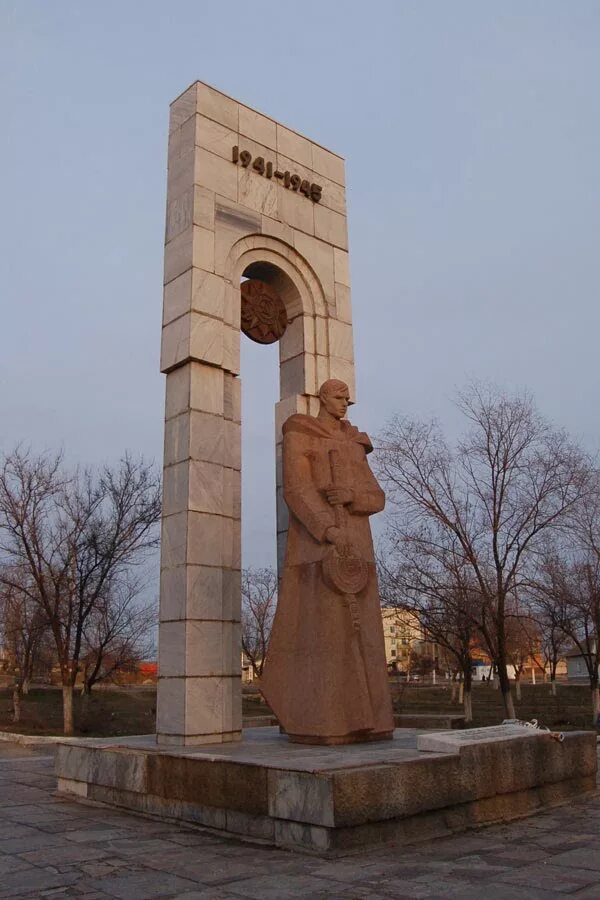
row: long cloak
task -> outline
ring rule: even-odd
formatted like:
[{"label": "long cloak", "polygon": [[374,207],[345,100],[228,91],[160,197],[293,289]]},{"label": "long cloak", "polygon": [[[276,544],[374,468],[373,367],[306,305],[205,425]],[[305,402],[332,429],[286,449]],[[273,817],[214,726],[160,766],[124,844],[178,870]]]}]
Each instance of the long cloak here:
[{"label": "long cloak", "polygon": [[[368,437],[346,421],[332,424],[308,415],[292,415],[283,426],[283,471],[284,497],[290,512],[285,561],[277,608],[260,689],[292,741],[332,744],[381,739],[390,736],[394,728],[373,547],[368,516],[384,508],[385,498],[367,462],[366,454],[373,449]],[[322,560],[333,546],[324,539],[328,527],[337,525],[335,510],[326,500],[325,490],[332,486],[331,450],[336,450],[335,486],[353,489],[353,502],[345,507],[345,531],[354,549],[369,567],[366,586],[356,595],[358,619],[354,626],[347,597],[333,590],[323,578]]]}]

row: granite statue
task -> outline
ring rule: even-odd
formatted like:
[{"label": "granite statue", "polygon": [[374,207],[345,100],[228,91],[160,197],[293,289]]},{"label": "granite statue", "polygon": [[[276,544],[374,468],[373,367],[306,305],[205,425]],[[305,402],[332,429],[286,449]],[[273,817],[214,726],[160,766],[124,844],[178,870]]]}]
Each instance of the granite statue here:
[{"label": "granite statue", "polygon": [[345,419],[350,400],[347,384],[331,379],[319,388],[320,408],[317,417],[295,413],[283,425],[283,489],[290,516],[285,560],[271,638],[260,689],[291,741],[312,744],[343,744],[392,738],[394,724],[387,672],[381,613],[369,516],[382,510],[386,499],[368,464],[367,455],[373,448],[368,437]]}]

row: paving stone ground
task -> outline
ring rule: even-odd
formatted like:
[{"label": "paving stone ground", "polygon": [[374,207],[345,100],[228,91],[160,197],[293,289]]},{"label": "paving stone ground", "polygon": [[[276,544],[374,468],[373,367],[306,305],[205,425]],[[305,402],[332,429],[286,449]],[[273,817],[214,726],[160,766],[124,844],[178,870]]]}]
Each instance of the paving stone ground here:
[{"label": "paving stone ground", "polygon": [[144,900],[148,898],[177,898],[181,900],[286,900],[290,898],[352,898],[368,900],[410,898],[494,900],[549,900],[570,895],[579,898],[600,898],[600,794],[508,825],[495,826],[409,847],[388,847],[336,860],[326,860],[241,842],[113,810],[75,802],[56,797],[51,751],[7,744],[0,746],[0,898],[60,898]]}]

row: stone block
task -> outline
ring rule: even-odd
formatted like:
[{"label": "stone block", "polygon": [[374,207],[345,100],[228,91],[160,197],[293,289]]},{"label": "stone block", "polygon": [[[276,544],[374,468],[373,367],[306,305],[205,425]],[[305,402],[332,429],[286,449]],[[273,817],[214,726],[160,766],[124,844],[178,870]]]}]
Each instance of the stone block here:
[{"label": "stone block", "polygon": [[336,247],[347,250],[348,245],[346,217],[330,209],[325,208],[319,204],[314,204],[314,233],[316,237]]},{"label": "stone block", "polygon": [[241,653],[239,653],[235,665],[236,671],[233,676],[223,680],[223,694],[222,698],[223,706],[223,713],[224,731],[231,728],[231,741],[237,740],[241,739],[242,725],[241,672]]},{"label": "stone block", "polygon": [[330,299],[334,298],[334,248],[329,244],[296,230],[294,236],[294,247],[308,263],[317,275],[326,298]]},{"label": "stone block", "polygon": [[182,126],[185,121],[195,114],[197,106],[197,91],[196,84],[192,84],[189,88],[173,101],[170,107],[170,115],[169,128],[170,132]]},{"label": "stone block", "polygon": [[191,735],[213,735],[232,730],[231,723],[226,720],[223,715],[224,683],[229,678],[217,677],[187,677],[186,682],[186,720],[188,724],[187,733]]},{"label": "stone block", "polygon": [[194,184],[193,191],[193,224],[200,226],[210,231],[214,231],[215,223],[215,192],[206,188]]},{"label": "stone block", "polygon": [[197,114],[195,118],[195,145],[225,159],[228,163],[232,164],[232,147],[238,143],[237,129],[231,129],[210,118]]},{"label": "stone block", "polygon": [[159,743],[161,735],[183,735],[185,727],[185,690],[186,678],[166,677],[161,676],[158,681],[157,694],[157,728]]},{"label": "stone block", "polygon": [[91,773],[91,757],[87,749],[83,747],[75,745],[58,743],[56,750],[55,769],[57,776],[80,782],[85,782],[89,781]]},{"label": "stone block", "polygon": [[240,371],[240,332],[238,328],[225,326],[223,336],[223,368],[229,373],[233,375],[239,375]]},{"label": "stone block", "polygon": [[293,246],[293,239],[294,231],[290,226],[265,215],[261,216],[261,228],[262,234],[276,238],[291,247]]},{"label": "stone block", "polygon": [[332,318],[328,319],[329,345],[329,353],[333,356],[353,363],[354,356],[353,351],[353,334],[351,325]]},{"label": "stone block", "polygon": [[277,132],[277,152],[310,169],[313,167],[312,146],[311,142],[305,138],[281,125],[277,124],[276,128]]},{"label": "stone block", "polygon": [[[260,233],[262,219],[260,213],[236,202],[232,202],[225,197],[217,197],[215,208],[215,272],[222,276],[225,272],[228,257],[233,245],[247,235]],[[232,166],[234,173],[237,179],[237,170]]]},{"label": "stone block", "polygon": [[193,183],[209,189],[217,195],[234,201],[238,200],[238,175],[237,168],[231,161],[202,148],[197,148],[194,154],[194,168]]},{"label": "stone block", "polygon": [[340,283],[335,283],[335,296],[336,316],[339,321],[351,324],[352,322],[352,318],[351,295],[350,288]]},{"label": "stone block", "polygon": [[101,748],[93,750],[91,762],[90,781],[97,785],[101,785],[119,790],[126,790],[136,793],[145,793],[147,789],[147,752],[137,751]]},{"label": "stone block", "polygon": [[192,312],[188,318],[184,317],[190,330],[189,343],[189,357],[196,361],[210,363],[214,365],[221,365],[223,361],[224,348],[225,328],[221,320],[203,314]]},{"label": "stone block", "polygon": [[[292,415],[297,413],[306,414],[308,410],[306,397],[299,391],[284,398],[277,403],[275,407],[275,439],[277,444],[280,444],[282,437],[282,427],[284,422]],[[279,447],[279,456],[281,453],[281,447]],[[277,482],[281,484],[281,479]]]},{"label": "stone block", "polygon": [[251,839],[270,842],[274,842],[275,825],[271,818],[263,816],[255,816],[237,811],[231,810],[227,810],[226,817],[226,830],[233,834],[238,834]]},{"label": "stone block", "polygon": [[[189,496],[184,497],[189,509],[199,512],[212,513],[219,515],[231,515],[230,510],[226,509],[224,471],[221,465],[209,462],[197,460],[189,460]],[[165,480],[170,470],[168,468],[165,472]]]},{"label": "stone block", "polygon": [[168,323],[162,330],[161,353],[161,371],[167,373],[190,359],[190,340],[191,318],[189,313]]},{"label": "stone block", "polygon": [[[188,416],[183,417],[188,424],[189,439],[188,450],[189,457],[196,460],[224,465],[228,465],[230,457],[229,450],[225,443],[225,421],[221,416],[192,410]],[[180,420],[175,418],[174,423]],[[173,443],[177,439],[173,438]]]},{"label": "stone block", "polygon": [[239,119],[238,114],[239,104],[231,98],[201,82],[196,82],[196,111],[205,116],[218,122],[236,132],[239,130]]},{"label": "stone block", "polygon": [[[224,679],[233,675],[239,675],[241,651],[240,624],[229,621],[209,620],[188,620],[186,630],[186,644],[185,648],[186,670],[187,677],[219,677]],[[224,680],[223,689],[228,687]]]},{"label": "stone block", "polygon": [[225,284],[223,279],[212,273],[194,267],[188,274],[189,278],[189,307],[195,312],[201,313],[219,319],[223,319],[225,308]]},{"label": "stone block", "polygon": [[225,436],[225,465],[237,471],[241,471],[241,424],[237,421],[225,420],[224,424]]},{"label": "stone block", "polygon": [[190,401],[190,387],[191,369],[190,365],[185,365],[174,370],[168,373],[166,379],[165,414],[165,419],[168,420],[185,412],[189,409]]},{"label": "stone block", "polygon": [[350,287],[351,287],[349,261],[349,253],[334,246],[334,272],[335,282]]},{"label": "stone block", "polygon": [[276,140],[276,123],[271,119],[255,111],[244,106],[239,105],[239,126],[240,140],[245,137],[257,142],[272,150],[276,151],[277,147]]},{"label": "stone block", "polygon": [[[314,212],[315,204],[303,196],[281,186],[278,186],[278,206],[280,219],[293,228],[311,235],[315,235],[315,219]],[[332,215],[337,215],[329,210],[325,210]]]},{"label": "stone block", "polygon": [[165,243],[169,242],[178,235],[192,226],[193,222],[194,196],[193,185],[190,185],[188,189],[175,195],[167,204],[167,208],[165,234]]},{"label": "stone block", "polygon": [[192,298],[192,274],[194,270],[190,268],[183,274],[168,283],[164,289],[163,312],[163,325],[165,325],[190,311]]},{"label": "stone block", "polygon": [[57,792],[62,793],[72,794],[86,800],[88,796],[88,784],[80,781],[58,777],[57,780]]},{"label": "stone block", "polygon": [[313,354],[303,353],[280,364],[280,396],[284,398],[298,394],[316,394],[316,387],[315,383],[316,373],[315,358]]},{"label": "stone block", "polygon": [[186,563],[187,532],[187,513],[183,512],[163,517],[161,525],[161,568],[173,568]]},{"label": "stone block", "polygon": [[159,670],[161,678],[166,677],[182,677],[186,675],[185,663],[186,659],[186,623],[184,619],[179,621],[161,621],[159,631]]},{"label": "stone block", "polygon": [[[224,542],[224,531],[226,520],[221,516],[198,512],[190,512],[188,516],[188,564],[204,566],[220,566],[225,565]],[[226,555],[230,559],[231,553]]]},{"label": "stone block", "polygon": [[163,516],[168,517],[176,513],[185,512],[188,508],[188,497],[190,492],[189,485],[189,465],[188,460],[165,467],[163,475]]},{"label": "stone block", "polygon": [[[188,677],[213,676],[220,677],[229,673],[225,672],[223,658],[225,637],[224,632],[224,624],[219,621],[187,621],[186,640],[184,656],[185,672]],[[226,624],[231,628],[231,623]]]},{"label": "stone block", "polygon": [[184,564],[174,568],[162,569],[160,576],[160,616],[162,621],[172,621],[185,619],[187,614],[187,601],[186,580],[187,568]]},{"label": "stone block", "polygon": [[167,181],[167,208],[177,198],[187,193],[192,187],[194,183],[194,169],[195,149],[189,151],[174,159],[169,158],[168,164]]},{"label": "stone block", "polygon": [[169,466],[176,463],[184,461],[190,457],[190,417],[188,413],[183,413],[165,422],[164,451],[164,465]]},{"label": "stone block", "polygon": [[[276,218],[278,214],[278,186],[276,181],[266,178],[250,168],[238,168],[238,197],[239,203],[259,213],[272,218]],[[260,233],[258,229],[256,233]]]},{"label": "stone block", "polygon": [[241,383],[239,379],[233,375],[227,374],[224,378],[224,389],[223,393],[224,399],[224,417],[237,423],[241,423]]},{"label": "stone block", "polygon": [[170,241],[165,247],[164,264],[164,284],[166,285],[189,269],[193,263],[193,229],[189,227],[186,231],[179,234]]},{"label": "stone block", "polygon": [[192,363],[190,370],[190,386],[189,407],[194,410],[219,415],[224,414],[224,372],[220,368],[199,363]]},{"label": "stone block", "polygon": [[330,375],[329,358],[325,355],[318,355],[315,357],[316,379],[316,384],[319,388],[323,383],[329,379]]},{"label": "stone block", "polygon": [[332,210],[346,217],[347,213],[346,194],[344,187],[331,180],[314,173],[312,179],[322,187],[322,194],[318,205]]},{"label": "stone block", "polygon": [[232,525],[232,547],[231,558],[229,565],[232,569],[237,569],[241,568],[241,519],[237,518],[231,519]]},{"label": "stone block", "polygon": [[269,814],[275,818],[332,827],[334,823],[333,784],[331,776],[308,773],[273,769],[269,771],[268,782]]},{"label": "stone block", "polygon": [[279,342],[279,353],[280,361],[284,361],[305,352],[311,354],[315,353],[315,341],[314,318],[311,316],[298,315],[289,324],[283,336]]},{"label": "stone block", "polygon": [[312,165],[315,172],[341,185],[345,185],[345,166],[344,159],[313,143],[312,150]]},{"label": "stone block", "polygon": [[239,622],[241,618],[241,571],[238,569],[223,570],[223,619]]},{"label": "stone block", "polygon": [[223,471],[223,515],[237,519],[241,519],[241,481],[240,472],[231,468],[225,468]]},{"label": "stone block", "polygon": [[[315,317],[315,332],[316,338],[315,345],[316,349],[315,350],[316,354],[323,356],[327,356],[329,351],[328,330],[327,326],[328,320],[323,317]],[[318,381],[317,386],[318,388],[322,382]]]},{"label": "stone block", "polygon": [[214,567],[190,565],[187,569],[187,596],[186,619],[191,620],[227,620],[231,618],[231,605],[226,595],[224,580],[228,574],[220,567]]},{"label": "stone block", "polygon": [[354,371],[354,364],[350,361],[342,359],[337,357],[331,356],[329,360],[329,378],[339,379],[348,385],[352,402],[356,402],[355,380]]}]

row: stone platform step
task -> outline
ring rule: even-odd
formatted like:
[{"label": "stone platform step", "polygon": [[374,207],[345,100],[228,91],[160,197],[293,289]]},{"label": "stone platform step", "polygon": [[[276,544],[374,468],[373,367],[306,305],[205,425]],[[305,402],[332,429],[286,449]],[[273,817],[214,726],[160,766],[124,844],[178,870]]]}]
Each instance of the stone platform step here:
[{"label": "stone platform step", "polygon": [[152,737],[73,741],[58,746],[56,764],[59,792],[159,817],[203,826],[243,838],[325,855],[343,855],[368,845],[392,841],[406,843],[446,834],[474,826],[523,816],[596,788],[596,735],[591,732],[570,732],[561,744],[546,733],[514,724],[490,728],[419,732],[415,729],[396,729],[393,741],[335,747],[320,747],[292,744],[274,727],[247,729],[241,742],[189,748],[159,747]]}]

